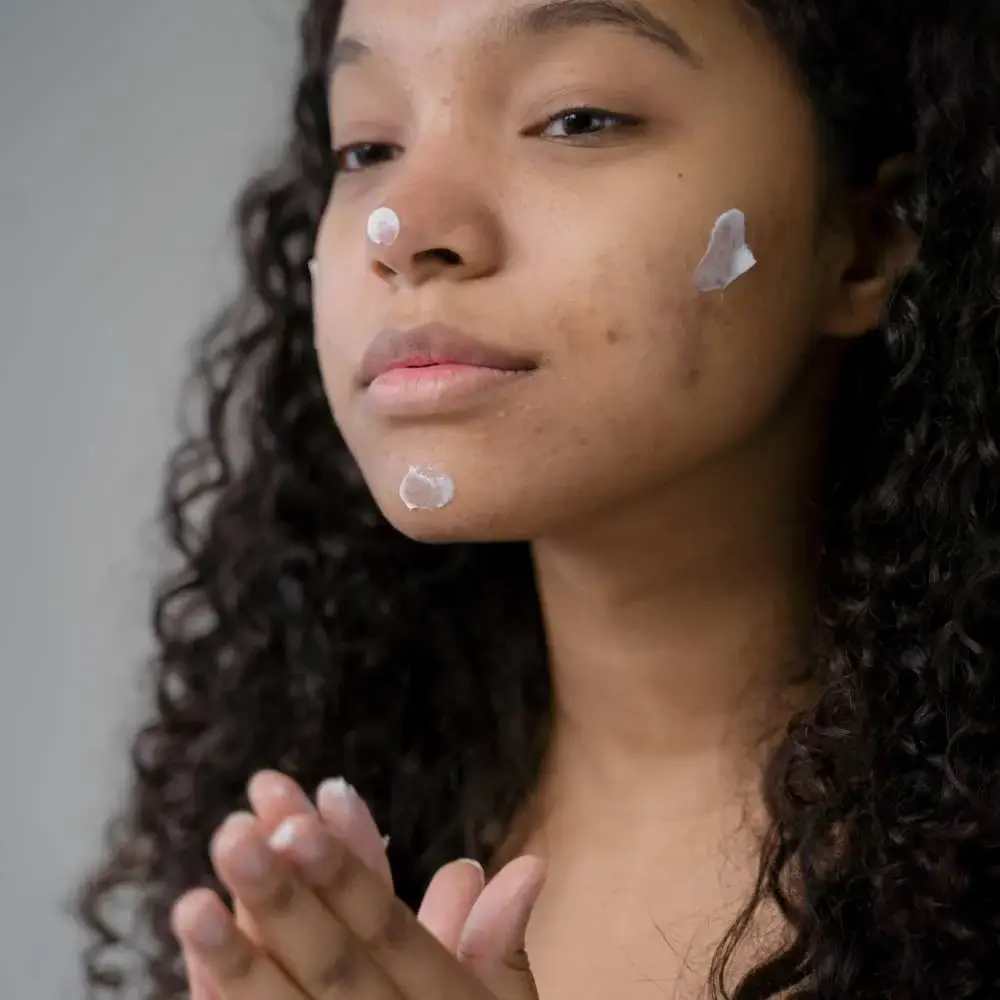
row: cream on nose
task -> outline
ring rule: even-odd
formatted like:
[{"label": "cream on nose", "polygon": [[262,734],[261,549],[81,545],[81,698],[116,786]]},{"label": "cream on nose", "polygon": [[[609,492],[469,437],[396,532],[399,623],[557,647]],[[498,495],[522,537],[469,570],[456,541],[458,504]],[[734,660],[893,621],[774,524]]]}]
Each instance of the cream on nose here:
[{"label": "cream on nose", "polygon": [[370,215],[367,224],[367,234],[369,241],[376,245],[387,246],[392,245],[399,236],[401,226],[399,217],[395,211],[390,208],[383,206],[375,209]]}]

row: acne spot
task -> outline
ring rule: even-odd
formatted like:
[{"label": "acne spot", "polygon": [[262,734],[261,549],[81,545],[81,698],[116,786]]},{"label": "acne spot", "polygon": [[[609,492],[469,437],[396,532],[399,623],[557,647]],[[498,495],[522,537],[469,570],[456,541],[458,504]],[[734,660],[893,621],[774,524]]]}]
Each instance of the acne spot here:
[{"label": "acne spot", "polygon": [[609,327],[606,331],[605,336],[606,341],[609,345],[613,345],[619,342],[622,338],[622,334],[618,329]]},{"label": "acne spot", "polygon": [[[695,362],[691,361],[690,363],[681,366],[680,377],[679,382],[682,389],[688,390],[694,388],[700,380],[701,376],[701,370]],[[699,353],[698,345],[687,345],[688,352],[694,357]]]},{"label": "acne spot", "polygon": [[690,300],[681,309],[676,354],[678,383],[682,389],[689,390],[695,387],[701,380],[705,345],[703,332],[706,319],[707,303],[703,298]]}]

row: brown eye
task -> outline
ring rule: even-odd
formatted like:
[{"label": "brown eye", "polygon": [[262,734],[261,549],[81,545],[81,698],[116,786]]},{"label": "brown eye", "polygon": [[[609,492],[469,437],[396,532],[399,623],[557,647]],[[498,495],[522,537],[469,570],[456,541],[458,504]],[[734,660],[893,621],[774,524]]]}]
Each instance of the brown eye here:
[{"label": "brown eye", "polygon": [[394,147],[380,143],[356,143],[334,149],[334,160],[336,172],[354,173],[393,159],[396,151]]},{"label": "brown eye", "polygon": [[625,115],[596,108],[585,107],[569,109],[548,120],[540,134],[552,138],[563,139],[584,138],[637,125],[639,120],[633,116]]}]

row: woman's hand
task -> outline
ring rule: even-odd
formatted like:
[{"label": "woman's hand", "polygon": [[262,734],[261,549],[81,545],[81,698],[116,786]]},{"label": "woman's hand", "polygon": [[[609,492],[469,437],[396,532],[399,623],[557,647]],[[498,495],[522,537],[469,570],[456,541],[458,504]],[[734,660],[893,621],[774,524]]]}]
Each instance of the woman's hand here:
[{"label": "woman's hand", "polygon": [[270,772],[251,782],[251,801],[258,814],[232,816],[215,836],[212,853],[217,872],[238,902],[235,921],[215,894],[199,889],[178,900],[173,919],[189,965],[193,1000],[328,1000],[332,997],[361,1000],[496,997],[527,1000],[536,994],[523,954],[524,929],[544,876],[540,860],[522,857],[503,870],[484,891],[480,869],[460,861],[444,867],[433,880],[417,918],[393,895],[380,834],[359,798],[345,810],[344,787],[328,786],[319,797],[320,815],[292,781]]},{"label": "woman's hand", "polygon": [[[393,883],[385,842],[369,809],[357,792],[342,779],[332,779],[321,784],[316,794],[316,807],[334,835],[360,860],[392,887]],[[484,875],[481,867],[465,859],[444,865],[431,880],[418,913],[418,920],[452,952],[456,950],[466,917],[484,887]],[[268,837],[290,816],[312,813],[313,805],[297,783],[279,772],[265,771],[254,776],[248,785],[248,795],[252,808],[261,821],[263,830]],[[237,924],[255,939],[253,922],[243,907],[236,905]]]}]

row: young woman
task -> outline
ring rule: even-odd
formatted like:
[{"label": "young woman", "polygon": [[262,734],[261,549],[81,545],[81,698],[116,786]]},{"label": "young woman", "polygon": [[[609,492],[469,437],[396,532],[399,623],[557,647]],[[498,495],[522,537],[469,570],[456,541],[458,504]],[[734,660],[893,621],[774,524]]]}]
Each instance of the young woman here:
[{"label": "young woman", "polygon": [[[248,294],[208,332],[199,368],[208,419],[172,462],[165,518],[184,563],[157,597],[157,716],[136,739],[134,800],[109,861],[85,892],[84,914],[100,936],[88,959],[89,981],[115,988],[113,945],[131,942],[144,953],[142,997],[235,1000],[593,1000],[731,994],[741,1000],[994,997],[1000,990],[1000,494],[1000,5],[994,0],[475,0],[311,0],[302,19],[303,65],[285,162],[250,186],[239,205]],[[138,890],[140,920],[116,924],[112,904],[128,886]]]}]

